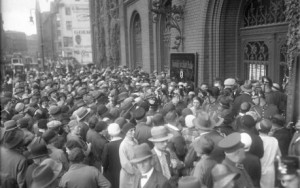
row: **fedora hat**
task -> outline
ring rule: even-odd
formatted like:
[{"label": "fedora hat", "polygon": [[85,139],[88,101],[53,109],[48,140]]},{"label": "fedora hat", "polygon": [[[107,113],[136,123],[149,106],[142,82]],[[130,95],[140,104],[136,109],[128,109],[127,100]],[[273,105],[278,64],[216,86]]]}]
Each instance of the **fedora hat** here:
[{"label": "fedora hat", "polygon": [[154,142],[160,142],[168,140],[173,137],[173,135],[169,133],[168,132],[167,128],[164,126],[156,126],[158,127],[153,127],[151,130],[151,135],[152,137],[148,139],[149,141]]},{"label": "fedora hat", "polygon": [[22,130],[18,129],[17,129],[13,131],[8,131],[4,132],[3,139],[3,143],[6,148],[10,149],[14,148],[22,143],[23,143],[24,137],[24,132]]},{"label": "fedora hat", "polygon": [[139,145],[136,145],[134,148],[134,156],[132,160],[131,159],[131,163],[138,163],[143,161],[149,158],[153,155],[150,148],[148,144],[144,143],[143,143]]},{"label": "fedora hat", "polygon": [[129,97],[128,93],[127,92],[123,92],[119,94],[118,97],[117,102],[119,103],[123,101],[124,100]]},{"label": "fedora hat", "polygon": [[119,124],[115,123],[111,123],[107,128],[108,134],[111,136],[116,136],[120,134],[121,130]]},{"label": "fedora hat", "polygon": [[41,138],[37,138],[37,137],[29,144],[28,149],[30,151],[30,155],[27,157],[30,159],[40,158],[48,155],[48,151],[46,143]]},{"label": "fedora hat", "polygon": [[77,116],[77,120],[80,121],[84,118],[89,114],[91,110],[88,108],[84,107],[80,107],[77,112],[76,114]]},{"label": "fedora hat", "polygon": [[200,188],[201,186],[200,182],[196,177],[190,176],[186,176],[181,178],[180,177],[178,184],[178,188]]},{"label": "fedora hat", "polygon": [[9,120],[5,122],[4,123],[5,132],[14,130],[18,128],[17,126],[17,122],[14,120]]},{"label": "fedora hat", "polygon": [[193,119],[193,123],[197,129],[198,129],[202,131],[211,131],[214,127],[214,126],[208,113],[204,112],[199,112],[198,116],[197,117]]},{"label": "fedora hat", "polygon": [[62,169],[62,163],[60,162],[58,162],[50,158],[46,158],[48,159],[43,160],[40,165],[46,165],[50,167],[51,167],[51,168],[55,175],[60,174],[60,173]]},{"label": "fedora hat", "polygon": [[252,85],[250,80],[246,80],[242,86],[241,85],[241,90],[248,93],[252,92]]},{"label": "fedora hat", "polygon": [[45,164],[38,166],[32,173],[33,182],[31,187],[34,188],[46,188],[50,185],[58,178],[59,174],[60,173],[54,173],[50,166],[46,164]]},{"label": "fedora hat", "polygon": [[211,172],[212,174],[214,183],[214,187],[218,188],[219,187],[223,187],[227,185],[232,181],[240,176],[240,174],[236,173],[230,172],[225,165],[221,164],[216,164],[213,168]]}]

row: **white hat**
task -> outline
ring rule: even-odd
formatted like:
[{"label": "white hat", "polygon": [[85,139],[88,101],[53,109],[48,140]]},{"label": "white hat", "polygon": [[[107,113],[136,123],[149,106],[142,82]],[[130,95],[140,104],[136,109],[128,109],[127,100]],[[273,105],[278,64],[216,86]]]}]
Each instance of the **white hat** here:
[{"label": "white hat", "polygon": [[195,126],[193,123],[193,121],[195,118],[195,116],[193,115],[187,115],[185,118],[185,125],[189,128],[191,128]]},{"label": "white hat", "polygon": [[232,86],[236,84],[236,83],[235,79],[231,78],[229,78],[225,80],[224,83],[225,89],[226,87],[227,86]]},{"label": "white hat", "polygon": [[110,125],[109,123],[108,129],[107,127],[108,133],[111,137],[112,136],[116,136],[120,134],[121,130],[119,124],[115,123],[111,123]]},{"label": "white hat", "polygon": [[244,145],[244,147],[245,151],[249,151],[252,144],[252,140],[249,134],[248,133],[244,133],[244,132],[240,134],[241,136],[241,143],[245,144]]}]

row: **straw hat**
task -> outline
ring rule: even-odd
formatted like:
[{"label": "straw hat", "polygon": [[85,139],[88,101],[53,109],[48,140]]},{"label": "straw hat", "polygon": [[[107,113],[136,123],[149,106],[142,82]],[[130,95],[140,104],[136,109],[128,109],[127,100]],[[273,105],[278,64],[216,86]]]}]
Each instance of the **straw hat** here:
[{"label": "straw hat", "polygon": [[187,176],[180,178],[178,184],[178,188],[200,188],[201,186],[200,182],[199,181],[196,177],[190,176]]},{"label": "straw hat", "polygon": [[160,142],[168,140],[173,137],[173,135],[169,133],[168,132],[167,128],[164,126],[156,126],[158,127],[153,127],[151,130],[151,135],[152,137],[148,139],[149,141],[154,142]]}]

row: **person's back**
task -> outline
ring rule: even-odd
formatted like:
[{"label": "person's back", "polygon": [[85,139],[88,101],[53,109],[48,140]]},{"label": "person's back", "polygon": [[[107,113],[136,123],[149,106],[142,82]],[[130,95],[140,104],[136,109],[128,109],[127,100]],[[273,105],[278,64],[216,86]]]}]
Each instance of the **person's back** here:
[{"label": "person's back", "polygon": [[[99,183],[98,178],[104,178],[100,171],[94,167],[85,165],[86,164],[72,164],[69,169],[69,171],[65,173],[62,177],[61,181],[61,185],[64,187],[77,188],[96,188],[101,187]],[[101,185],[105,186],[105,183]]]}]

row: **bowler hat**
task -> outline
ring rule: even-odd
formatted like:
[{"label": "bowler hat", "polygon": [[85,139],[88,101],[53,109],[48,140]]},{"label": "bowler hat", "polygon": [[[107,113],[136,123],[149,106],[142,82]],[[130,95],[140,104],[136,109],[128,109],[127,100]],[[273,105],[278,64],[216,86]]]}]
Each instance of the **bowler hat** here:
[{"label": "bowler hat", "polygon": [[180,177],[178,184],[178,188],[200,188],[201,186],[200,181],[198,180],[199,179],[193,176],[186,176],[181,178]]},{"label": "bowler hat", "polygon": [[240,107],[240,111],[241,113],[245,113],[249,111],[251,107],[250,103],[248,102],[243,102]]},{"label": "bowler hat", "polygon": [[231,153],[239,149],[244,147],[244,146],[241,142],[241,137],[240,133],[235,132],[233,133],[232,133],[226,137],[221,140],[218,144],[219,147],[223,149],[224,149],[225,152],[230,153]]},{"label": "bowler hat", "polygon": [[97,107],[97,111],[100,116],[101,116],[109,112],[109,109],[103,104],[101,104]]},{"label": "bowler hat", "polygon": [[225,165],[221,164],[216,164],[213,168],[211,172],[213,179],[214,183],[214,187],[224,187],[228,185],[229,183],[235,179],[236,179],[241,175],[239,174],[234,172],[230,172],[228,168]]},{"label": "bowler hat", "polygon": [[18,113],[25,109],[25,107],[24,103],[17,103],[15,107],[15,111]]},{"label": "bowler hat", "polygon": [[118,97],[117,102],[119,103],[123,101],[124,100],[129,97],[128,93],[127,92],[123,92],[119,94]]},{"label": "bowler hat", "polygon": [[168,140],[173,137],[173,135],[169,133],[168,132],[167,128],[164,126],[159,126],[151,128],[151,135],[152,137],[148,139],[149,141],[154,142],[160,142]]},{"label": "bowler hat", "polygon": [[148,144],[144,143],[143,143],[139,145],[137,145],[135,146],[133,152],[134,157],[133,158],[130,162],[133,163],[138,163],[143,161],[149,158],[153,155],[150,148]]},{"label": "bowler hat", "polygon": [[20,128],[27,128],[30,120],[30,118],[24,117],[20,119],[17,121],[17,122]]}]

